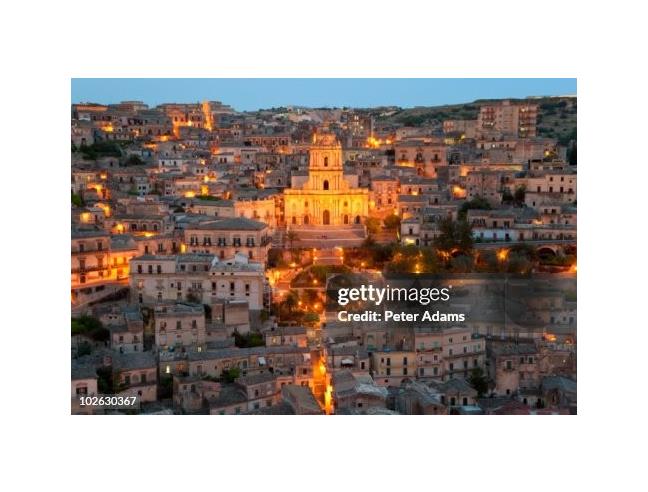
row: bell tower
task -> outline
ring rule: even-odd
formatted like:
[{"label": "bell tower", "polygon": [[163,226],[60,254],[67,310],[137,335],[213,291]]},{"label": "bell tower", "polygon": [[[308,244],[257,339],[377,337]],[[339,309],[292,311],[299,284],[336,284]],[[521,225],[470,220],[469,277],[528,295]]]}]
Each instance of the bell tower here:
[{"label": "bell tower", "polygon": [[315,133],[313,136],[313,143],[309,150],[309,180],[307,185],[308,189],[322,191],[337,191],[347,189],[347,185],[343,177],[342,149],[340,144],[335,135],[326,133],[320,134]]}]

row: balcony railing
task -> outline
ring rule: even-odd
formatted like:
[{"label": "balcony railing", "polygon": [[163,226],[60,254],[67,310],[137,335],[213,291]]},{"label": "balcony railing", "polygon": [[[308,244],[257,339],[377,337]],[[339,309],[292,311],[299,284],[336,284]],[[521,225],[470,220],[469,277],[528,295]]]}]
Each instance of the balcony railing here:
[{"label": "balcony railing", "polygon": [[82,267],[72,268],[71,271],[73,273],[86,273],[96,271],[109,270],[112,268],[109,266],[86,266]]}]

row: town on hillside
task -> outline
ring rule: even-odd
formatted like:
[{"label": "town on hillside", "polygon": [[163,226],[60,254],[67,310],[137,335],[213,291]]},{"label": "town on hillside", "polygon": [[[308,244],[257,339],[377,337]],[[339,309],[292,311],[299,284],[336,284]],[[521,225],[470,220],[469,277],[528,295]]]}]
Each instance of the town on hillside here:
[{"label": "town on hillside", "polygon": [[[479,101],[438,107],[312,108],[293,106],[242,112],[220,101],[150,105],[128,100],[117,104],[76,103],[71,106],[71,406],[72,414],[459,414],[576,414],[576,333],[577,219],[576,96]],[[402,323],[341,321],[327,294],[341,276],[354,277],[376,286],[430,286],[440,278],[453,279],[454,293],[445,308],[465,314],[464,321]]]}]

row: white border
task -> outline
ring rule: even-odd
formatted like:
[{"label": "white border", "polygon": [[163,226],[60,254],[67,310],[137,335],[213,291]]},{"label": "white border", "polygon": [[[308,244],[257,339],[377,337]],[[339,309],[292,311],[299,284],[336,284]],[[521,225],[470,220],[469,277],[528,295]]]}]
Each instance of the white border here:
[{"label": "white border", "polygon": [[[199,485],[242,489],[363,489],[454,488],[563,490],[590,487],[638,488],[641,453],[632,451],[646,425],[643,418],[645,334],[643,328],[643,223],[636,213],[643,210],[644,159],[642,154],[646,99],[641,69],[645,64],[645,18],[623,0],[604,7],[549,0],[542,2],[358,2],[331,0],[327,2],[139,2],[116,0],[109,2],[22,2],[8,6],[0,36],[6,52],[3,62],[3,253],[4,262],[3,379],[4,449],[9,451],[8,479],[21,487],[39,490],[56,486],[89,490],[150,488],[181,489]],[[461,77],[465,76],[578,77],[580,154],[579,225],[579,417],[395,418],[175,418],[86,418],[69,416],[67,351],[69,347],[69,79],[74,76],[218,77],[227,76]]]}]

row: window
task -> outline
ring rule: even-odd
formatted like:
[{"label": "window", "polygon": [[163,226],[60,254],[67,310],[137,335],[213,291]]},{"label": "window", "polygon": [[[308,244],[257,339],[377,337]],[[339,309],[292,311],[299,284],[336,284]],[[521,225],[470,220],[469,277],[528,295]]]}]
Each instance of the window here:
[{"label": "window", "polygon": [[[324,159],[324,167],[328,167],[328,156],[325,156]],[[327,189],[329,188],[324,188]]]}]

